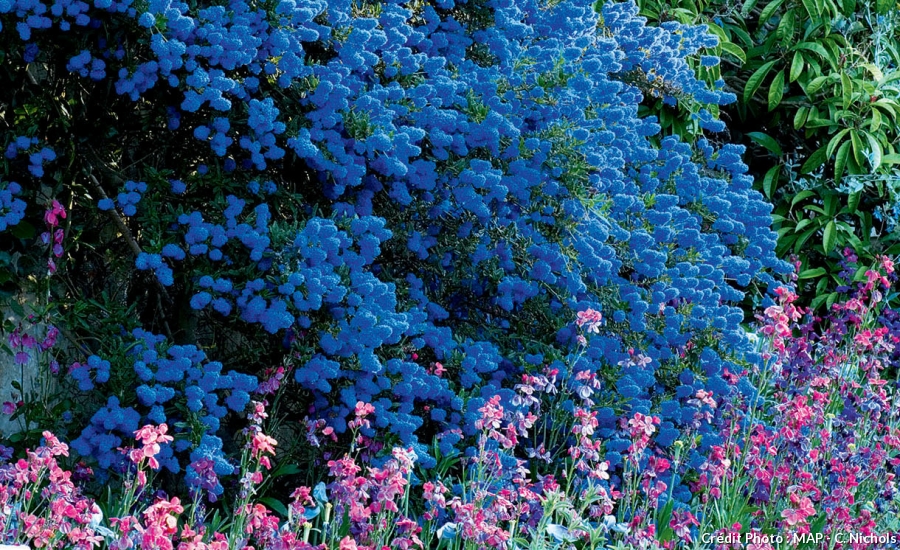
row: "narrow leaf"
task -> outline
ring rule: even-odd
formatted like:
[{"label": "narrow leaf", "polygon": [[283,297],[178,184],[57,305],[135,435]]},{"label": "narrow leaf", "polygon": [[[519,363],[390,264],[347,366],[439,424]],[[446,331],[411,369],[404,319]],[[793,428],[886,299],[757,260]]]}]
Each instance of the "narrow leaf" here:
[{"label": "narrow leaf", "polygon": [[789,82],[794,82],[802,73],[805,64],[804,59],[801,53],[798,51],[794,53],[790,69]]},{"label": "narrow leaf", "polygon": [[801,173],[805,174],[813,172],[821,166],[826,161],[826,145],[816,150],[804,163],[801,168]]},{"label": "narrow leaf", "polygon": [[844,110],[849,109],[852,99],[852,93],[853,89],[852,82],[850,78],[846,73],[842,73],[841,76],[842,102]]},{"label": "narrow leaf", "polygon": [[826,225],[823,235],[823,250],[826,255],[830,253],[833,249],[835,241],[836,236],[836,232],[835,221],[831,219]]},{"label": "narrow leaf", "polygon": [[860,191],[849,194],[847,203],[848,205],[848,209],[851,214],[855,213],[859,205],[861,198],[862,192]]},{"label": "narrow leaf", "polygon": [[804,126],[809,110],[809,108],[804,106],[799,108],[795,114],[793,123],[794,129],[798,130]]},{"label": "narrow leaf", "polygon": [[775,65],[775,61],[769,61],[763,65],[758,69],[748,78],[744,92],[744,102],[748,103],[752,98],[771,69]]},{"label": "narrow leaf", "polygon": [[804,200],[811,197],[816,195],[815,191],[808,190],[804,190],[793,197],[791,204],[792,207]]},{"label": "narrow leaf", "polygon": [[746,54],[742,48],[735,44],[731,42],[721,42],[720,44],[722,51],[732,55],[740,60],[742,65],[747,62],[747,58]]},{"label": "narrow leaf", "polygon": [[767,198],[771,199],[773,196],[779,180],[779,175],[781,167],[781,164],[777,164],[768,170],[764,177],[763,184],[763,189]]},{"label": "narrow leaf", "polygon": [[882,163],[882,159],[883,151],[880,142],[871,134],[865,131],[865,135],[870,147],[870,160],[873,172],[877,171]]},{"label": "narrow leaf", "polygon": [[775,139],[768,135],[762,132],[750,132],[746,134],[751,140],[765,148],[773,154],[779,157],[782,153],[782,149]]},{"label": "narrow leaf", "polygon": [[860,136],[856,130],[852,130],[850,136],[851,134],[851,139],[853,152],[855,161],[860,166],[864,164],[866,155]]},{"label": "narrow leaf", "polygon": [[775,76],[770,86],[768,97],[768,108],[770,112],[776,108],[780,103],[783,97],[784,89],[784,71],[778,71]]},{"label": "narrow leaf", "polygon": [[777,10],[784,4],[785,0],[775,0],[764,7],[760,14],[757,24],[758,26],[762,26],[775,12]]},{"label": "narrow leaf", "polygon": [[876,132],[880,126],[882,121],[882,116],[878,109],[872,109],[872,113],[870,125],[869,129],[873,132]]},{"label": "narrow leaf", "polygon": [[834,173],[835,181],[839,183],[842,176],[845,170],[851,144],[851,141],[846,141],[839,147],[835,161]]},{"label": "narrow leaf", "polygon": [[810,97],[818,92],[824,85],[829,79],[829,77],[823,76],[818,76],[811,80],[806,86],[805,93]]},{"label": "narrow leaf", "polygon": [[849,128],[845,128],[833,136],[829,141],[827,147],[826,154],[829,159],[840,143],[842,139],[850,130]]},{"label": "narrow leaf", "polygon": [[807,279],[820,277],[826,274],[826,270],[822,267],[817,268],[804,270],[798,275],[799,279]]}]

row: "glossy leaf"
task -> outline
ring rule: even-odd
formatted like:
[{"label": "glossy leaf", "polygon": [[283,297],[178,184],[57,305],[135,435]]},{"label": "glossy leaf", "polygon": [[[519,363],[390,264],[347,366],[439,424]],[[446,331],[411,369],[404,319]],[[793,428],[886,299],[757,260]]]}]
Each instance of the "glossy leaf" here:
[{"label": "glossy leaf", "polygon": [[852,100],[853,86],[850,77],[845,73],[841,73],[841,84],[842,102],[844,110],[848,109]]},{"label": "glossy leaf", "polygon": [[781,156],[782,150],[777,141],[768,134],[761,132],[751,132],[746,135],[755,142],[765,148],[775,156]]},{"label": "glossy leaf", "polygon": [[830,253],[833,249],[835,244],[836,232],[835,221],[831,220],[826,224],[823,234],[823,250],[826,255]]},{"label": "glossy leaf", "polygon": [[798,278],[802,280],[807,279],[820,277],[826,274],[827,272],[823,267],[817,267],[819,268],[808,269],[803,271],[799,273]]},{"label": "glossy leaf", "polygon": [[779,178],[779,174],[782,167],[780,164],[774,166],[767,171],[763,180],[763,189],[767,198],[771,199],[774,195],[775,190],[777,186]]},{"label": "glossy leaf", "polygon": [[826,145],[818,149],[811,155],[808,158],[801,167],[801,173],[807,174],[817,170],[826,160]]},{"label": "glossy leaf", "polygon": [[878,141],[872,134],[865,132],[865,136],[868,142],[870,149],[870,161],[872,172],[876,171],[881,166],[882,162],[883,151],[881,145]]},{"label": "glossy leaf", "polygon": [[794,82],[801,74],[805,65],[805,61],[802,54],[798,51],[794,53],[790,69],[789,82]]},{"label": "glossy leaf", "polygon": [[768,109],[771,111],[778,107],[783,97],[784,89],[784,71],[779,71],[774,77],[769,89],[768,98]]},{"label": "glossy leaf", "polygon": [[748,80],[744,92],[744,101],[748,103],[760,86],[764,79],[775,64],[775,61],[769,61],[757,69]]},{"label": "glossy leaf", "polygon": [[835,161],[834,176],[836,182],[839,182],[845,170],[851,145],[851,141],[845,141],[838,149]]}]

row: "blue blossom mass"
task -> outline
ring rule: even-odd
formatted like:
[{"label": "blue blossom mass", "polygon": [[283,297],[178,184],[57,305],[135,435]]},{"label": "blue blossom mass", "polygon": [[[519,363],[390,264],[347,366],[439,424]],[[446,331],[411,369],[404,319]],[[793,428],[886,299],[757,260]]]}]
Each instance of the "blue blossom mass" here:
[{"label": "blue blossom mass", "polygon": [[[212,5],[165,0],[0,0],[0,37],[14,44],[5,63],[24,63],[25,46],[36,45],[38,56],[62,56],[57,66],[90,90],[108,90],[119,109],[132,108],[177,145],[159,164],[102,181],[108,200],[87,192],[79,196],[82,210],[120,216],[132,227],[139,252],[128,260],[140,281],[157,281],[171,299],[185,298],[181,314],[236,331],[283,339],[285,355],[295,362],[291,381],[305,410],[343,432],[358,400],[374,404],[374,425],[427,456],[438,433],[444,453],[472,432],[479,405],[498,393],[507,408],[522,374],[557,367],[560,379],[574,382],[579,371],[597,374],[600,433],[612,434],[617,416],[630,412],[661,414],[659,444],[672,443],[695,415],[690,399],[699,390],[729,393],[738,355],[746,350],[740,304],[749,286],[767,287],[788,266],[775,258],[769,206],[753,188],[739,146],[704,139],[692,144],[661,135],[656,119],[637,116],[645,94],[660,93],[671,103],[689,98],[709,108],[735,100],[733,95],[696,78],[690,59],[711,67],[719,61],[706,52],[718,42],[703,26],[646,25],[633,2],[604,2],[600,11],[575,0],[441,0],[367,3],[281,0],[265,3],[231,0]],[[247,406],[265,364],[225,370],[226,352],[164,337],[161,323],[151,328],[123,327],[120,348],[110,348],[71,373],[81,392],[105,392],[111,378],[130,381],[91,418],[72,448],[110,468],[122,441],[143,421],[183,423],[179,446],[164,453],[162,465],[175,473],[200,456],[214,460],[219,475],[232,473],[222,453],[222,422]],[[39,182],[56,160],[57,136],[25,137],[0,132],[7,140],[6,158],[21,181]],[[17,225],[26,209],[24,182],[0,182],[0,230]],[[581,343],[573,318],[588,306],[604,313],[605,324]],[[711,133],[722,129],[707,109],[698,115]],[[54,44],[64,35],[72,51]],[[631,351],[648,359],[630,364]]]}]

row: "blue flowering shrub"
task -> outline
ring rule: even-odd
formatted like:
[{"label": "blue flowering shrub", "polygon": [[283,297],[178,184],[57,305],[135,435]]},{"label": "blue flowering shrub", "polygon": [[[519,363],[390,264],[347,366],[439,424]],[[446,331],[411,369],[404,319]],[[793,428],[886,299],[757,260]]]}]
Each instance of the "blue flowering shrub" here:
[{"label": "blue flowering shrub", "polygon": [[[419,2],[229,1],[205,5],[165,0],[78,1],[0,0],[0,104],[15,114],[0,131],[7,148],[0,183],[4,227],[37,218],[51,196],[68,206],[67,247],[49,294],[82,367],[62,378],[82,393],[83,412],[66,426],[78,454],[113,468],[123,436],[144,422],[174,424],[175,441],[163,449],[160,462],[172,472],[186,471],[191,460],[212,459],[220,476],[232,473],[226,457],[233,421],[272,368],[286,365],[292,372],[278,398],[279,414],[289,419],[323,419],[341,435],[357,401],[372,402],[374,432],[414,447],[427,468],[435,436],[444,455],[473,435],[478,408],[496,394],[508,408],[523,374],[552,370],[575,389],[578,375],[597,378],[593,395],[603,437],[612,437],[617,417],[662,412],[660,444],[673,441],[697,413],[689,399],[701,389],[725,395],[742,373],[741,354],[747,350],[739,305],[747,292],[764,291],[787,266],[775,258],[769,205],[751,187],[740,147],[720,142],[722,123],[709,114],[734,97],[697,79],[690,64],[717,42],[704,28],[671,23],[648,28],[632,3],[606,2],[598,12],[580,2],[484,0]],[[637,116],[647,94],[700,104],[709,138],[690,143],[660,136],[656,119]],[[587,308],[602,312],[604,321],[584,341],[572,319]],[[36,272],[23,263],[6,286],[22,288]],[[27,254],[34,235],[21,230],[4,236]],[[626,443],[609,440],[610,453]]]}]

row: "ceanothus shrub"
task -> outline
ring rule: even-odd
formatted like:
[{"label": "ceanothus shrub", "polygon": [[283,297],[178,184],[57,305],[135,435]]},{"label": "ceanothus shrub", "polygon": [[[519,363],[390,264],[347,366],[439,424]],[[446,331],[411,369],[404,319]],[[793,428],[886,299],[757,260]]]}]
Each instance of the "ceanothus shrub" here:
[{"label": "ceanothus shrub", "polygon": [[[521,374],[553,367],[564,382],[586,372],[600,381],[594,399],[607,438],[622,413],[662,411],[661,442],[672,443],[695,416],[690,400],[698,390],[729,393],[746,347],[740,305],[748,290],[767,287],[787,266],[775,258],[768,206],[752,188],[737,146],[659,138],[656,120],[637,116],[644,93],[663,94],[669,103],[688,97],[708,106],[733,101],[733,95],[698,81],[686,60],[717,43],[703,28],[670,23],[648,28],[633,3],[606,2],[598,13],[581,3],[495,0],[360,3],[285,0],[264,4],[233,0],[205,8],[169,0],[44,3],[38,0],[0,0],[1,103],[29,76],[66,91],[66,114],[31,86],[27,103],[47,124],[18,123],[0,133],[9,145],[5,173],[34,184],[32,192],[4,183],[4,221],[13,226],[26,198],[36,213],[43,199],[38,182],[71,201],[77,236],[63,269],[84,284],[55,287],[53,299],[80,315],[72,330],[102,327],[92,352],[115,365],[109,383],[96,382],[76,451],[111,465],[110,450],[135,419],[186,424],[164,461],[173,471],[201,457],[220,460],[228,410],[239,411],[263,370],[288,361],[295,366],[282,411],[287,416],[324,418],[341,434],[357,400],[372,402],[375,432],[415,446],[425,465],[432,436],[439,435],[444,453],[472,430],[478,407],[497,393],[507,408]],[[19,156],[20,141],[29,153],[44,143],[60,156],[52,179]],[[604,312],[604,326],[580,344],[574,314],[588,308]],[[706,110],[700,118],[712,133],[723,128]],[[705,447],[716,442],[715,430],[701,426]],[[97,303],[118,287],[123,298]],[[610,440],[608,453],[620,451],[624,441]],[[26,63],[47,69],[35,78]],[[164,345],[151,362],[141,355]],[[39,167],[54,156],[38,152]]]}]

